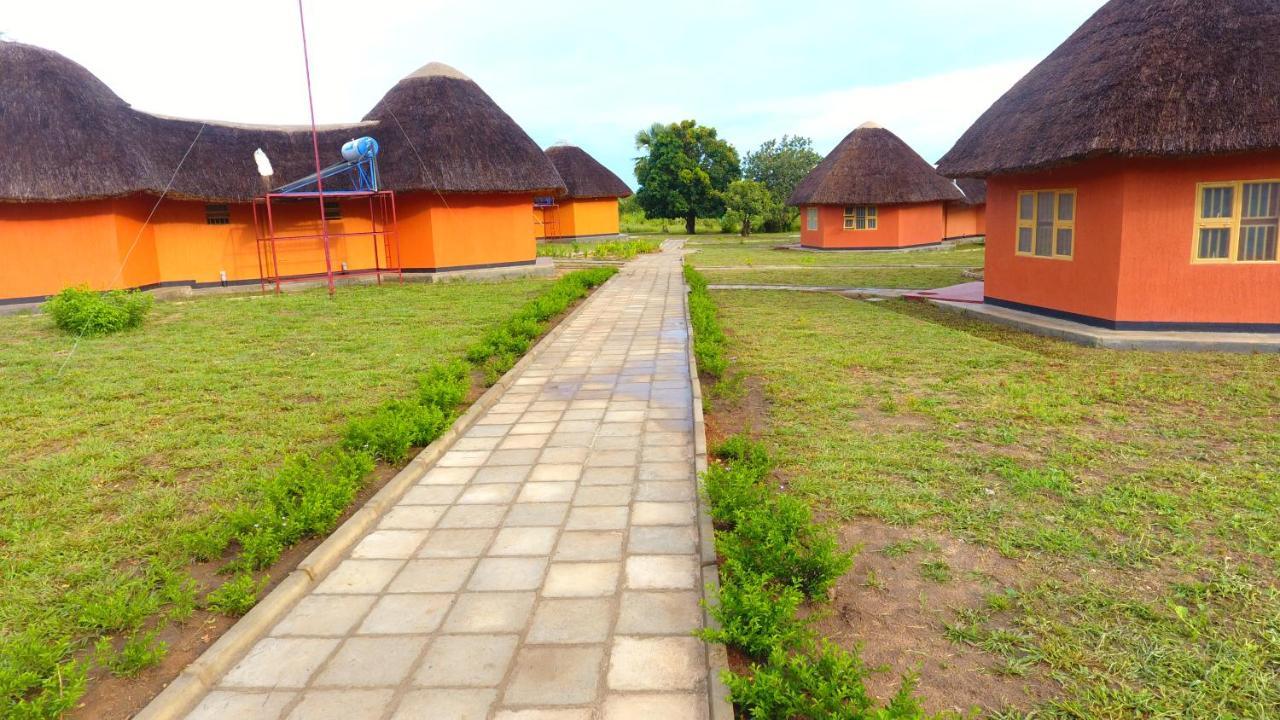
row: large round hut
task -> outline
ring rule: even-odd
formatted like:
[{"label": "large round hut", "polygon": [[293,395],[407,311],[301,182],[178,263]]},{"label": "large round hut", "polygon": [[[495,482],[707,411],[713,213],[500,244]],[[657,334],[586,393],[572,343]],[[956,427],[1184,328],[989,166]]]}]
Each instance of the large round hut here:
[{"label": "large round hut", "polygon": [[535,200],[535,227],[538,237],[561,240],[618,236],[620,231],[618,200],[633,195],[632,190],[624,181],[581,148],[566,144],[558,144],[547,149],[546,153],[568,190],[559,197],[543,196]]},{"label": "large round hut", "polygon": [[1277,254],[1277,227],[1280,222],[1280,43],[1280,4],[1272,0],[1111,0],[981,116],[939,163],[941,171],[953,177],[984,177],[988,186],[988,223],[985,292],[987,302],[1100,326],[1125,329],[1280,330],[1280,258]]},{"label": "large round hut", "polygon": [[945,202],[963,200],[964,196],[952,181],[938,174],[932,166],[893,133],[873,123],[866,123],[853,131],[807,176],[798,184],[787,204],[800,207],[802,213],[801,246],[818,249],[890,249],[940,244],[945,234]]},{"label": "large round hut", "polygon": [[[251,202],[266,189],[255,165],[254,150],[263,149],[274,168],[274,184],[299,178],[315,172],[310,127],[246,125],[164,117],[135,110],[86,69],[53,51],[15,42],[0,42],[0,146],[6,148],[0,173],[0,303],[35,302],[70,285],[110,288],[200,287],[257,283],[262,272]],[[319,140],[323,163],[338,162],[341,143],[359,136],[374,136],[384,148],[380,160],[383,185],[399,193],[399,248],[405,269],[433,272],[462,268],[533,264],[536,251],[527,208],[535,195],[564,191],[562,182],[540,148],[472,81],[445,66],[430,65],[398,83],[362,122],[320,127]],[[336,197],[326,202],[333,270],[360,271],[375,263],[370,243],[354,234],[370,223],[366,204]],[[303,277],[325,271],[324,246],[318,239],[280,244],[281,272]],[[319,207],[313,202],[279,207],[276,229],[303,235],[319,230]]]}]

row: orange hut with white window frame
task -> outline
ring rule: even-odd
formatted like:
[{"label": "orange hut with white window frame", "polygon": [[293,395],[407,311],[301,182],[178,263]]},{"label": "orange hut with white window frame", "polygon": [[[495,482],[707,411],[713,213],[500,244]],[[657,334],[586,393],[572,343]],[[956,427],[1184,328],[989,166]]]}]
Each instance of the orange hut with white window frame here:
[{"label": "orange hut with white window frame", "polygon": [[940,244],[946,233],[945,203],[964,200],[964,196],[952,181],[938,174],[933,167],[893,133],[873,123],[866,123],[849,134],[815,169],[798,184],[787,204],[801,208],[801,245],[807,248],[829,250],[879,250],[918,247]]},{"label": "orange hut with white window frame", "polygon": [[1113,329],[1280,332],[1280,93],[1280,6],[1272,0],[1216,0],[1210,4],[1171,0],[1112,0],[990,108],[940,161],[940,171],[954,177],[985,177],[988,185],[988,222],[984,297],[987,303]]}]

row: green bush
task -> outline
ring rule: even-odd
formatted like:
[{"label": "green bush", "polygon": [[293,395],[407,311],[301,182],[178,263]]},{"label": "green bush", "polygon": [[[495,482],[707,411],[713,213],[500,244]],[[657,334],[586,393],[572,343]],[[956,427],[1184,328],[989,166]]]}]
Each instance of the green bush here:
[{"label": "green bush", "polygon": [[84,691],[87,677],[87,664],[70,658],[72,650],[69,638],[50,638],[38,628],[26,628],[0,638],[0,717],[16,720],[41,720],[60,717],[73,708]]},{"label": "green bush", "polygon": [[733,532],[721,534],[716,545],[724,557],[753,572],[767,575],[802,592],[809,598],[821,598],[851,566],[853,553],[841,551],[833,530],[814,524],[808,504],[791,496],[775,495],[767,503],[739,512],[734,519]]},{"label": "green bush", "polygon": [[161,662],[167,654],[169,646],[166,642],[157,639],[158,630],[154,629],[149,631],[137,631],[128,636],[119,651],[115,650],[112,643],[108,637],[99,638],[95,648],[96,661],[115,675],[125,677],[134,677],[143,670]]},{"label": "green bush", "polygon": [[139,326],[152,305],[154,299],[148,294],[136,291],[115,290],[102,293],[91,290],[86,286],[68,287],[48,300],[44,308],[59,329],[79,335],[93,336],[110,334]]},{"label": "green bush", "polygon": [[925,718],[924,713],[914,695],[915,679],[910,677],[904,679],[897,694],[884,707],[876,707],[865,688],[866,670],[856,655],[824,641],[802,652],[791,653],[779,648],[770,655],[767,663],[753,666],[749,674],[741,675],[726,672],[724,676],[732,701],[745,711],[750,718],[761,720],[801,718],[812,720],[909,720]]},{"label": "green bush", "polygon": [[725,580],[719,591],[719,603],[709,608],[709,613],[719,622],[720,628],[703,630],[701,635],[705,640],[722,643],[739,649],[753,657],[767,658],[775,648],[789,648],[797,646],[808,637],[806,624],[797,618],[797,611],[804,599],[799,591],[791,587],[774,583],[769,576],[745,570],[730,563],[722,569]]},{"label": "green bush", "polygon": [[761,479],[768,473],[772,466],[767,450],[763,444],[751,440],[744,435],[734,435],[719,444],[712,449],[713,456],[725,462],[730,463],[737,467],[745,467],[759,473]]},{"label": "green bush", "polygon": [[713,521],[719,526],[732,528],[736,523],[739,515],[752,509],[764,506],[768,503],[769,489],[759,482],[759,476],[747,468],[715,464],[708,467],[703,477],[703,488],[709,500],[709,511]]},{"label": "green bush", "polygon": [[250,572],[242,572],[209,594],[205,600],[206,607],[229,616],[236,617],[246,614],[256,603],[259,594],[267,583],[267,577],[258,582]]},{"label": "green bush", "polygon": [[470,390],[470,373],[467,365],[460,360],[448,363],[437,363],[430,368],[419,379],[418,401],[422,404],[436,407],[451,415],[465,401]]},{"label": "green bush", "polygon": [[719,325],[714,304],[707,289],[705,277],[691,266],[685,265],[684,274],[690,289],[688,298],[690,319],[693,333],[694,354],[699,370],[711,377],[720,377],[726,369],[725,345],[726,339]]}]

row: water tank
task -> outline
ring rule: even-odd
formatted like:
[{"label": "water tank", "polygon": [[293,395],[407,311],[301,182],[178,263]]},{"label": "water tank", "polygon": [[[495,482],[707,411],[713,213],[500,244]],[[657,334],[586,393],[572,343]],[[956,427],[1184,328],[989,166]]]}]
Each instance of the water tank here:
[{"label": "water tank", "polygon": [[346,142],[341,149],[341,154],[344,160],[351,162],[356,162],[376,156],[379,150],[379,146],[376,140],[371,137],[365,136]]}]

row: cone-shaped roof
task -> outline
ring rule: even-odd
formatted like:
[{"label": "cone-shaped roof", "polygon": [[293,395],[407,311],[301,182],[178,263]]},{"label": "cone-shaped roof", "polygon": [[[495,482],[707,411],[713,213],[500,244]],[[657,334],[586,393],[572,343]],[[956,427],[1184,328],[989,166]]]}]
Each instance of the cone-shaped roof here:
[{"label": "cone-shaped roof", "polygon": [[961,200],[965,197],[950,180],[938,174],[932,166],[893,133],[872,123],[866,123],[853,131],[806,177],[798,184],[789,201],[790,205],[898,204]]},{"label": "cone-shaped roof", "polygon": [[974,178],[962,178],[956,180],[956,184],[964,194],[964,203],[971,206],[982,205],[986,203],[987,189],[987,185],[985,180]]},{"label": "cone-shaped roof", "polygon": [[[261,191],[252,153],[263,148],[274,166],[276,184],[315,172],[309,126],[257,126],[164,117],[135,110],[86,69],[54,51],[14,42],[0,42],[0,146],[6,149],[0,164],[0,201],[32,202],[99,198],[168,191],[172,197],[224,201],[245,201]],[[378,159],[384,188],[455,193],[530,193],[562,191],[563,185],[543,151],[473,82],[450,67],[433,63],[404,79],[384,97],[365,122],[321,127],[319,143],[324,163],[338,162],[341,143],[364,134],[376,137],[383,149]]]},{"label": "cone-shaped roof", "polygon": [[1280,2],[1273,0],[1111,0],[983,114],[938,164],[941,171],[953,177],[1026,171],[1102,155],[1165,157],[1280,149],[1280,13]]},{"label": "cone-shaped roof", "polygon": [[566,144],[558,144],[545,150],[567,188],[566,198],[571,199],[597,199],[630,197],[633,193],[631,188],[619,177],[579,147]]}]

